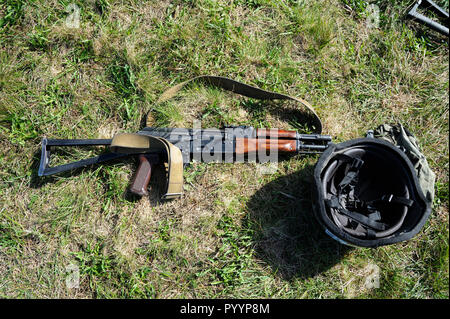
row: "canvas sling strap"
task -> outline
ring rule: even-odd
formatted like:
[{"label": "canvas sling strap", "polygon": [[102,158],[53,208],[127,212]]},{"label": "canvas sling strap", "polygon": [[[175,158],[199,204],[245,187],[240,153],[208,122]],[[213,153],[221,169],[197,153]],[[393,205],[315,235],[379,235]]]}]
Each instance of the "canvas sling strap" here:
[{"label": "canvas sling strap", "polygon": [[167,164],[166,176],[167,181],[162,199],[170,199],[178,197],[182,195],[183,187],[183,162],[181,150],[165,139],[151,136],[132,133],[121,133],[123,134],[118,134],[113,137],[110,148],[111,148],[112,152],[118,153],[137,154],[146,153],[151,150],[165,155],[164,160]]},{"label": "canvas sling strap", "polygon": [[[172,98],[183,88],[189,84],[196,82],[206,85],[218,87],[231,92],[251,98],[262,100],[290,100],[296,102],[303,107],[303,110],[306,110],[305,114],[305,118],[310,119],[312,131],[317,134],[321,134],[322,130],[322,124],[318,116],[311,105],[306,101],[302,99],[278,93],[268,91],[224,77],[205,75],[198,76],[183,82],[170,88],[163,93],[157,101],[157,103],[162,103]],[[149,117],[147,117],[147,126],[153,126],[148,122]]]},{"label": "canvas sling strap", "polygon": [[[124,133],[115,135],[111,143],[111,150],[116,153],[124,153],[133,154],[146,153],[150,151],[159,151],[166,155],[167,167],[167,187],[162,198],[169,199],[178,197],[182,195],[183,187],[183,165],[182,154],[179,148],[178,148],[165,139],[161,138],[144,135],[128,133]],[[206,85],[216,86],[225,90],[251,98],[266,100],[291,100],[297,102],[309,111],[309,115],[312,119],[312,128],[314,133],[320,134],[322,130],[322,123],[310,104],[302,99],[278,93],[263,90],[228,78],[216,76],[198,76],[174,86],[165,91],[155,103],[162,103],[173,97],[183,88],[187,85],[193,82],[199,82]],[[151,126],[147,118],[147,126]]]}]

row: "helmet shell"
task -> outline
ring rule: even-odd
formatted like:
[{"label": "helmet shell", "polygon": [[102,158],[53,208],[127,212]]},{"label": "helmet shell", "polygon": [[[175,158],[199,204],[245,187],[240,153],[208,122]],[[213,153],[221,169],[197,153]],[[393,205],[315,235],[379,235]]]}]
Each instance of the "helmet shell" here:
[{"label": "helmet shell", "polygon": [[[431,204],[426,199],[420,186],[416,171],[405,153],[392,144],[383,140],[372,138],[360,138],[337,144],[331,144],[321,156],[315,166],[314,173],[314,196],[313,207],[316,218],[323,227],[328,235],[342,243],[362,247],[376,247],[408,240],[415,236],[423,227],[431,212]],[[387,206],[381,212],[381,220],[387,221],[388,231],[378,232],[376,237],[359,235],[339,223],[334,212],[325,201],[331,196],[330,184],[334,178],[342,178],[342,169],[339,170],[338,161],[339,154],[361,158],[364,162],[363,166],[359,172],[356,188],[360,197],[366,201],[401,191],[412,203],[410,207]],[[335,177],[340,173],[340,177]]]}]

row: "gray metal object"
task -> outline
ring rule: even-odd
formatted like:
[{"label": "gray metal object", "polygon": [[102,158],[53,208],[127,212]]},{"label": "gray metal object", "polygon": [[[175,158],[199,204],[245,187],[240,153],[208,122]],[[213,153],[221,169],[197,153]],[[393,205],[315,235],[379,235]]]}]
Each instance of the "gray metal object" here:
[{"label": "gray metal object", "polygon": [[53,167],[50,167],[51,149],[53,147],[76,146],[103,146],[110,145],[112,139],[48,139],[44,137],[41,143],[41,154],[40,165],[38,171],[38,176],[44,176],[53,175],[61,172],[70,170],[95,164],[125,157],[130,155],[126,154],[109,153],[71,163],[61,165]]},{"label": "gray metal object", "polygon": [[[407,13],[407,17],[408,17],[431,28],[436,31],[444,35],[449,36],[449,30],[448,26],[449,18],[449,13],[446,12],[440,7],[430,0],[419,0],[415,3],[414,3]],[[434,21],[426,16],[417,12],[420,7],[422,7],[435,13],[438,17],[442,18],[447,26],[442,25],[438,22]]]},{"label": "gray metal object", "polygon": [[[247,126],[230,126],[223,129],[198,129],[176,128],[159,128],[147,127],[137,132],[137,134],[163,138],[165,139],[181,150],[183,158],[183,162],[186,166],[194,159],[198,159],[203,162],[233,162],[237,161],[235,152],[236,148],[236,138],[244,138],[253,139],[258,138],[257,133],[257,129]],[[51,139],[43,138],[42,143],[40,167],[39,165],[38,176],[47,176],[99,163],[119,159],[136,154],[116,153],[112,152],[70,163],[52,167],[50,165],[50,161],[51,149],[55,147],[94,146],[110,146],[112,139]],[[295,133],[296,148],[296,152],[300,154],[311,154],[323,152],[331,142],[331,136],[316,134],[303,134]]]}]

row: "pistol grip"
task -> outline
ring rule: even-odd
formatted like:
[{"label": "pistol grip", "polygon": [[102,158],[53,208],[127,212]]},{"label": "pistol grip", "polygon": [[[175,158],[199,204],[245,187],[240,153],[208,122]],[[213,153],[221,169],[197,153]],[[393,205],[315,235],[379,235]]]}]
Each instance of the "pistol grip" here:
[{"label": "pistol grip", "polygon": [[148,194],[147,188],[150,181],[151,175],[152,167],[158,160],[154,157],[144,155],[140,154],[139,157],[139,165],[133,179],[131,184],[130,191],[135,194],[141,196],[147,196]]}]

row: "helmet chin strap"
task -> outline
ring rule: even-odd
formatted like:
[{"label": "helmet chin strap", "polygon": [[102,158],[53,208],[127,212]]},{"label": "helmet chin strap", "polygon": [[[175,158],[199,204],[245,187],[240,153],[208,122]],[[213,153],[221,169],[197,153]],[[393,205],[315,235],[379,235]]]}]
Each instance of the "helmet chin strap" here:
[{"label": "helmet chin strap", "polygon": [[[387,226],[385,223],[380,222],[381,218],[381,214],[377,210],[370,211],[367,215],[359,212],[355,209],[360,202],[355,193],[355,188],[357,184],[360,168],[364,165],[364,161],[357,157],[350,156],[343,154],[338,154],[335,159],[347,166],[346,173],[336,188],[338,194],[329,196],[330,197],[324,201],[328,206],[334,215],[346,216],[347,221],[346,225],[342,225],[344,229],[348,231],[349,229],[358,228],[358,231],[352,231],[353,234],[365,233],[365,236],[371,238],[375,238],[375,231],[382,231],[386,230]],[[356,226],[352,228],[352,224],[356,224]],[[347,209],[350,207],[354,209],[351,210]]]}]

